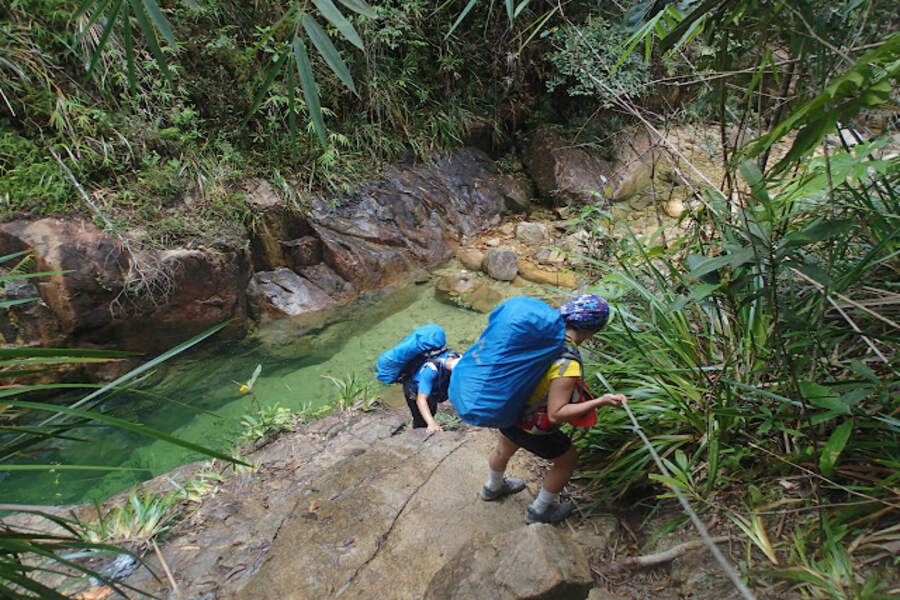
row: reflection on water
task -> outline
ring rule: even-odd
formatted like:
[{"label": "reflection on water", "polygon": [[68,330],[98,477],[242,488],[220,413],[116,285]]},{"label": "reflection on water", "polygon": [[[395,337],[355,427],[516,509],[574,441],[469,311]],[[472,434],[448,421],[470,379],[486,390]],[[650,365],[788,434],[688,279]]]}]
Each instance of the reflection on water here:
[{"label": "reflection on water", "polygon": [[[250,395],[239,393],[239,385],[248,379],[258,363],[263,370],[254,388],[261,405],[279,404],[293,410],[334,402],[338,390],[323,374],[345,379],[353,373],[361,383],[369,383],[388,402],[400,401],[400,386],[383,386],[374,377],[374,366],[378,355],[420,325],[433,322],[446,328],[449,346],[462,351],[475,341],[487,323],[487,316],[437,302],[431,284],[409,287],[368,306],[354,305],[316,330],[299,335],[289,320],[271,321],[260,326],[256,332],[240,342],[215,346],[214,339],[204,342],[204,347],[166,363],[143,388],[152,395],[128,394],[114,414],[215,449],[229,449],[241,430],[240,419],[255,410]],[[67,444],[54,456],[35,459],[40,463],[97,464],[127,467],[130,471],[67,471],[16,474],[3,481],[2,503],[61,504],[102,500],[135,483],[166,472],[178,466],[203,457],[185,449],[119,430],[96,427],[79,432],[91,442]],[[506,288],[506,296],[520,294],[524,291]]]}]

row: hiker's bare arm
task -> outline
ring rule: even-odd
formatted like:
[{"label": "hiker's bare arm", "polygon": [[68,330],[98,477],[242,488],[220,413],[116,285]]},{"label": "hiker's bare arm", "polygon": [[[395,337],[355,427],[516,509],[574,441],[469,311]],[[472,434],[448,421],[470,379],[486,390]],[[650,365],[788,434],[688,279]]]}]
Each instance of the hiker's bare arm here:
[{"label": "hiker's bare arm", "polygon": [[428,405],[427,398],[428,400],[428,395],[418,392],[416,402],[417,406],[422,417],[425,421],[427,425],[427,432],[433,432],[442,431],[442,428],[436,423]]},{"label": "hiker's bare arm", "polygon": [[554,424],[567,421],[584,415],[604,405],[619,406],[625,401],[625,396],[620,394],[605,394],[599,398],[576,404],[569,403],[577,381],[576,377],[561,377],[551,380],[548,396],[547,414],[550,421]]}]

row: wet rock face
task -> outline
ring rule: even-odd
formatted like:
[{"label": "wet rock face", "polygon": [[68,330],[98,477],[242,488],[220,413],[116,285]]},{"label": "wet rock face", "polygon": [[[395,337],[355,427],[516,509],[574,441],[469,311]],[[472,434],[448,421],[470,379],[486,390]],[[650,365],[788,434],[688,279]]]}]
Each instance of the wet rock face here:
[{"label": "wet rock face", "polygon": [[[311,313],[401,280],[410,270],[451,257],[462,237],[476,235],[485,227],[498,223],[505,200],[491,160],[478,149],[465,149],[426,165],[389,168],[382,179],[359,184],[353,192],[338,198],[311,198],[307,216],[277,194],[267,181],[254,179],[243,183],[247,201],[256,214],[256,226],[247,248],[222,251],[176,250],[135,254],[89,222],[48,219],[0,224],[0,256],[28,249],[33,250],[35,270],[57,273],[35,281],[43,303],[15,306],[16,320],[0,324],[0,334],[7,343],[50,346],[97,345],[150,352],[168,348],[220,322],[234,319],[226,334],[240,335],[248,328],[248,305],[254,315],[297,315]],[[9,288],[4,295],[20,297],[25,290]],[[253,273],[266,273],[249,285]]]},{"label": "wet rock face", "polygon": [[281,313],[288,316],[296,316],[304,313],[321,310],[327,307],[331,301],[331,297],[307,279],[298,275],[289,269],[283,268],[275,271],[260,272],[256,274],[257,283],[259,291],[266,301],[266,306],[276,309]]},{"label": "wet rock face", "polygon": [[150,353],[169,348],[202,331],[234,317],[236,322],[226,334],[239,335],[243,330],[246,313],[246,303],[242,292],[249,276],[249,268],[242,254],[177,250],[148,255],[132,255],[121,243],[88,222],[42,219],[30,223],[16,222],[0,225],[0,255],[28,248],[32,251],[34,271],[54,273],[34,280],[41,301],[13,307],[19,332],[3,331],[4,339],[9,343],[51,346],[105,346]]},{"label": "wet rock face", "polygon": [[[259,185],[253,189],[262,198],[251,202],[263,211],[262,226],[258,228],[251,246],[256,270],[270,271],[285,267],[305,277],[335,301],[350,299],[360,292],[376,289],[398,281],[417,266],[434,264],[451,256],[462,237],[474,235],[486,226],[497,222],[505,203],[491,161],[483,152],[467,149],[437,161],[432,165],[389,169],[383,179],[361,184],[349,194],[336,198],[316,197],[308,199],[309,215],[301,218],[286,209],[283,203],[272,200],[269,187]],[[269,302],[265,296],[254,301],[262,306]],[[257,295],[263,288],[258,283],[250,292]]]}]

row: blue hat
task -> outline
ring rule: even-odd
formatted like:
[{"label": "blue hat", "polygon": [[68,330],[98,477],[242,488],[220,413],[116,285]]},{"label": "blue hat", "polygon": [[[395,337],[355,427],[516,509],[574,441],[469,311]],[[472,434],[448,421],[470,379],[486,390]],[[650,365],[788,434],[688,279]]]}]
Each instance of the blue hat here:
[{"label": "blue hat", "polygon": [[559,310],[567,326],[580,330],[597,331],[603,328],[607,322],[610,310],[606,301],[597,295],[587,294],[578,297],[564,304]]}]

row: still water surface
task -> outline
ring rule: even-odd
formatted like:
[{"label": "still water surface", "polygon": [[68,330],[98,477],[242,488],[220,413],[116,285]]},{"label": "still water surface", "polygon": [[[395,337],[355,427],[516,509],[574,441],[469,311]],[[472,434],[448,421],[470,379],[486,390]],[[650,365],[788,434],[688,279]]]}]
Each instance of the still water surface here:
[{"label": "still water surface", "polygon": [[[217,450],[230,450],[242,429],[241,418],[256,411],[251,395],[239,393],[239,385],[249,379],[258,364],[263,367],[254,389],[258,401],[265,406],[277,403],[292,410],[332,403],[337,399],[338,388],[323,375],[345,379],[353,375],[390,403],[403,402],[399,386],[385,386],[374,379],[376,357],[414,329],[427,323],[437,323],[446,329],[449,347],[463,351],[474,342],[487,323],[487,316],[437,301],[432,284],[423,284],[395,292],[372,304],[347,307],[339,316],[317,330],[300,335],[289,320],[270,321],[242,341],[216,345],[214,338],[204,341],[201,347],[162,366],[144,388],[155,396],[128,394],[114,414]],[[1,503],[60,504],[101,501],[127,487],[204,457],[188,450],[124,431],[97,427],[79,433],[92,441],[68,444],[52,455],[36,459],[41,463],[87,464],[126,467],[133,471],[95,471],[19,472],[2,481]],[[505,296],[518,295],[529,291],[500,286]]]}]

